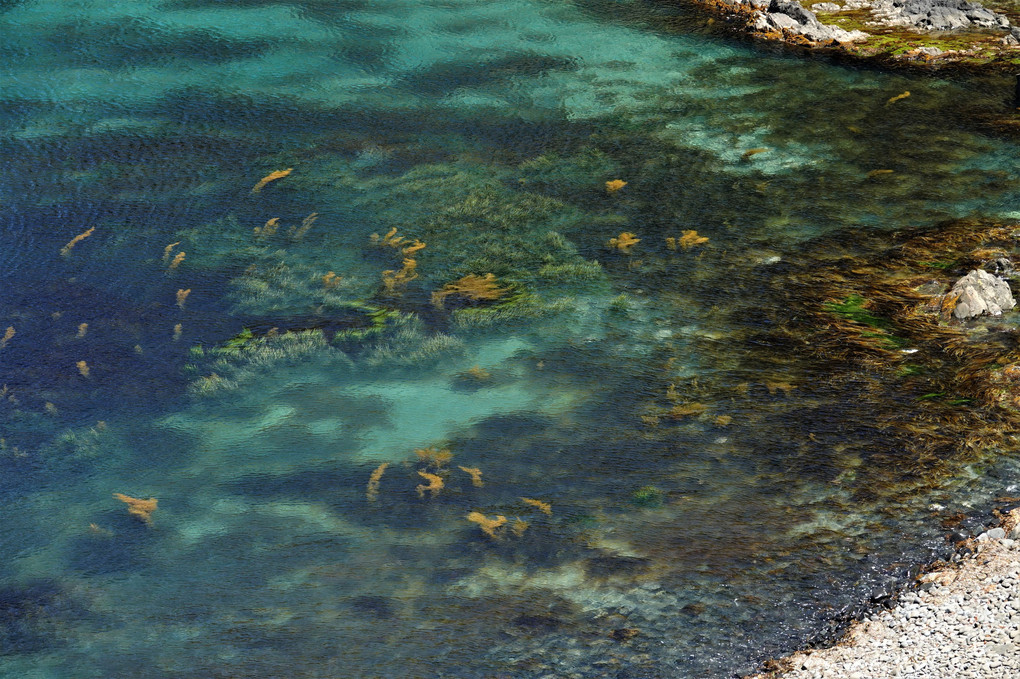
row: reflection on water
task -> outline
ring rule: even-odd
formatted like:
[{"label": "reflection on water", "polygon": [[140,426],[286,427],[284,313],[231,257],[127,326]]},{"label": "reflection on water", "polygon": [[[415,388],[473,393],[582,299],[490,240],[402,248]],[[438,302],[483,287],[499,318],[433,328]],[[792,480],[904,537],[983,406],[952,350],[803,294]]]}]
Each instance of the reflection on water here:
[{"label": "reflection on water", "polygon": [[[0,488],[5,506],[0,571],[0,674],[13,677],[726,676],[812,639],[875,585],[942,549],[931,502],[966,510],[1004,489],[1009,454],[988,469],[986,451],[1010,452],[981,431],[999,412],[954,391],[965,370],[907,322],[883,269],[940,279],[966,264],[958,241],[895,258],[916,228],[971,214],[1006,220],[1017,207],[1015,144],[983,135],[968,118],[999,103],[995,83],[918,79],[761,54],[704,36],[695,19],[655,3],[133,0],[119,3],[28,1],[0,4],[6,46],[1,91],[3,246],[0,250]],[[131,515],[113,493],[159,501],[149,523]],[[954,444],[953,427],[969,427],[971,449]],[[991,328],[1009,356],[1011,327]],[[863,294],[887,320],[865,315]]]}]

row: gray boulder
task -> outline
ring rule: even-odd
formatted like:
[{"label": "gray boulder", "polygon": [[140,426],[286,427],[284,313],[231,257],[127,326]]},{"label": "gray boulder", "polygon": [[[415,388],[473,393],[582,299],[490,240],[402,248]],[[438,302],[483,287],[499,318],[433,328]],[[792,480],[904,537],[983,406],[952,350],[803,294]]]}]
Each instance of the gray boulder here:
[{"label": "gray boulder", "polygon": [[997,316],[1013,308],[1016,304],[1008,283],[983,270],[973,270],[955,283],[950,295],[959,296],[953,313],[956,318],[962,320],[976,317],[986,314]]},{"label": "gray boulder", "polygon": [[801,35],[814,42],[829,43],[833,41],[843,42],[865,39],[869,35],[861,31],[856,31],[849,32],[839,27],[823,24],[817,17],[813,11],[806,9],[796,0],[771,0],[763,17],[764,21],[760,19],[754,26],[759,30],[784,30]]}]

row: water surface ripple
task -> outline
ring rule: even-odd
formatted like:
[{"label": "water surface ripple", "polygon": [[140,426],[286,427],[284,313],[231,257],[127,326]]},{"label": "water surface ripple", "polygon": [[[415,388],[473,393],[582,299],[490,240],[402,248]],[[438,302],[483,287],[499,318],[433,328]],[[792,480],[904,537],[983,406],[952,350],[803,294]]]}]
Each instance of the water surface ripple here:
[{"label": "water surface ripple", "polygon": [[[932,503],[966,512],[1016,484],[1012,451],[929,480],[882,423],[908,399],[861,368],[796,343],[794,325],[816,307],[795,283],[845,257],[876,258],[906,231],[960,217],[1017,218],[1019,148],[972,125],[976,113],[1002,105],[996,80],[922,78],[793,59],[726,42],[670,3],[602,0],[121,0],[0,1],[0,366],[0,676],[33,679],[124,677],[723,677],[813,640],[877,585],[944,549]],[[159,503],[151,515],[123,501],[115,493]]]}]

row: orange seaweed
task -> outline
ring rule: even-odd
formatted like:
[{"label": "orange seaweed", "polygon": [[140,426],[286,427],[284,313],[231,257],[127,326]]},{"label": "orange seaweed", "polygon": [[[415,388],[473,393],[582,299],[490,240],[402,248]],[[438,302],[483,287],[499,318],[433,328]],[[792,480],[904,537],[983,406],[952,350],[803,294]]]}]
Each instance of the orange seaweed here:
[{"label": "orange seaweed", "polygon": [[619,179],[611,180],[605,182],[605,189],[608,194],[613,194],[617,192],[627,185],[627,182]]},{"label": "orange seaweed", "polygon": [[119,493],[113,493],[113,497],[127,504],[129,514],[138,518],[150,526],[152,522],[151,515],[157,508],[158,501],[156,498],[142,499],[132,497]]},{"label": "orange seaweed", "polygon": [[252,189],[252,193],[258,193],[269,183],[287,176],[293,171],[293,168],[286,168],[288,169],[274,171],[259,180]]},{"label": "orange seaweed", "polygon": [[253,232],[256,237],[270,237],[275,234],[279,226],[280,217],[269,218],[264,226],[258,226],[254,227]]},{"label": "orange seaweed", "polygon": [[911,96],[911,94],[908,90],[898,95],[894,96],[887,100],[885,105],[887,106],[898,101],[905,99]]},{"label": "orange seaweed", "polygon": [[552,511],[551,504],[536,499],[521,497],[520,499],[526,504],[535,507],[547,515],[552,516]]},{"label": "orange seaweed", "polygon": [[491,379],[492,376],[490,372],[476,365],[471,368],[458,374],[458,377],[464,379],[476,382],[485,382]]},{"label": "orange seaweed", "polygon": [[324,288],[329,289],[335,288],[339,285],[342,278],[333,271],[330,271],[321,277]]},{"label": "orange seaweed", "polygon": [[301,240],[319,217],[318,213],[312,212],[302,222],[301,227],[291,227],[288,232],[288,237],[294,240]]},{"label": "orange seaweed", "polygon": [[684,249],[688,249],[695,246],[700,245],[709,241],[708,237],[699,236],[696,230],[684,230],[682,233],[682,237],[677,240],[677,244]]},{"label": "orange seaweed", "polygon": [[434,499],[439,492],[445,485],[443,479],[438,475],[419,470],[418,474],[428,482],[428,485],[420,485],[416,486],[416,490],[420,498],[424,499],[426,492],[431,492],[431,497]]},{"label": "orange seaweed", "polygon": [[65,257],[69,255],[71,250],[80,242],[91,235],[95,231],[95,227],[92,227],[84,232],[77,235],[61,249],[60,254]]},{"label": "orange seaweed", "polygon": [[177,304],[179,308],[183,309],[187,298],[191,291],[191,289],[178,289],[176,296]]},{"label": "orange seaweed", "polygon": [[385,235],[381,237],[376,233],[370,234],[370,241],[374,244],[380,246],[389,246],[397,249],[401,249],[405,240],[402,236],[397,236],[398,227],[392,227]]},{"label": "orange seaweed", "polygon": [[406,246],[401,249],[402,255],[406,257],[411,255],[425,248],[426,244],[416,238],[413,242]]},{"label": "orange seaweed", "polygon": [[417,449],[414,451],[419,460],[425,463],[429,466],[442,467],[452,459],[453,455],[449,449],[440,449],[433,447]]},{"label": "orange seaweed", "polygon": [[8,342],[16,335],[16,329],[12,326],[8,326],[2,338],[0,338],[0,349],[5,348]]},{"label": "orange seaweed", "polygon": [[741,155],[741,159],[745,161],[758,154],[766,152],[771,149],[767,147],[759,147],[757,148],[753,148],[746,151]]},{"label": "orange seaweed", "polygon": [[177,254],[173,259],[170,264],[168,268],[170,270],[176,270],[186,257],[186,253],[182,251]]},{"label": "orange seaweed", "polygon": [[485,487],[481,477],[483,472],[478,468],[470,468],[462,466],[458,466],[458,468],[468,474],[471,478],[473,486],[478,488]]},{"label": "orange seaweed", "polygon": [[377,501],[381,478],[389,465],[389,463],[381,463],[370,475],[366,491],[366,497],[368,501],[372,502]]},{"label": "orange seaweed", "polygon": [[500,539],[496,530],[506,524],[507,520],[505,516],[497,515],[494,519],[490,519],[480,512],[471,512],[466,516],[467,520],[477,524],[483,533],[492,539]]},{"label": "orange seaweed", "polygon": [[164,249],[163,254],[162,260],[165,264],[169,259],[170,254],[174,247],[180,244],[181,240],[167,245]]},{"label": "orange seaweed", "polygon": [[382,272],[382,277],[385,289],[389,293],[395,293],[399,287],[401,287],[410,281],[415,279],[419,276],[416,271],[417,264],[416,260],[407,258],[403,260],[403,267],[399,271],[391,270],[386,270]]},{"label": "orange seaweed", "polygon": [[615,248],[626,254],[630,254],[632,249],[641,239],[637,238],[634,233],[627,232],[623,232],[618,236],[610,239],[606,244],[610,247]]},{"label": "orange seaweed", "polygon": [[85,360],[81,360],[76,362],[76,366],[79,372],[83,377],[88,378],[90,374],[90,369]]},{"label": "orange seaweed", "polygon": [[431,298],[432,303],[438,308],[442,308],[446,297],[456,295],[472,300],[479,301],[483,300],[490,301],[496,300],[503,296],[507,291],[497,285],[495,274],[488,273],[483,276],[469,274],[454,282],[447,284],[440,290],[433,292]]}]

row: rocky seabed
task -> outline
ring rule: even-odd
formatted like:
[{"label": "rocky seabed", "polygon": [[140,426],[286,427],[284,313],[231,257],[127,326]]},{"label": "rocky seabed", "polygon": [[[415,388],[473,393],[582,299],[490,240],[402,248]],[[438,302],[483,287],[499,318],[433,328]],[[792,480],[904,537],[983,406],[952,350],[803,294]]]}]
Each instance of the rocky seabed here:
[{"label": "rocky seabed", "polygon": [[[920,589],[903,595],[894,608],[877,612],[854,625],[840,644],[832,648],[799,652],[786,659],[789,669],[780,675],[785,679],[932,679],[936,678],[973,679],[1000,679],[1020,677],[1020,509],[1013,510],[1004,526],[986,531],[967,544],[974,552],[969,556],[956,555],[957,566],[922,576]],[[758,675],[757,679],[775,675]]]}]

